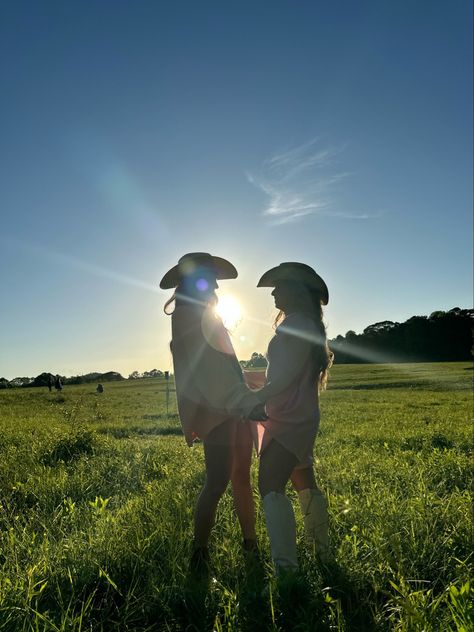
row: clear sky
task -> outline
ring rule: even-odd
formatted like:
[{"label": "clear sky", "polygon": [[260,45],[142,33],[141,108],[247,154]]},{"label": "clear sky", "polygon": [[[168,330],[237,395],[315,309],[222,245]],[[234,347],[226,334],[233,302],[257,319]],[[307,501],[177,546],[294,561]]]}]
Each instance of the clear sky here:
[{"label": "clear sky", "polygon": [[331,290],[326,316],[330,338],[384,319],[399,321],[436,310],[472,306],[472,0],[376,0],[224,2],[153,2],[146,0],[104,2],[0,0],[0,298],[0,377],[33,376],[43,371],[70,375],[92,371],[170,369],[170,320],[161,310],[170,293],[157,289],[162,275],[187,251],[206,251],[230,259],[240,272],[237,281],[222,281],[220,291],[239,299],[245,316],[232,337],[240,360],[267,348],[274,311],[270,290],[254,288],[262,272],[283,261],[302,261],[316,268]]}]

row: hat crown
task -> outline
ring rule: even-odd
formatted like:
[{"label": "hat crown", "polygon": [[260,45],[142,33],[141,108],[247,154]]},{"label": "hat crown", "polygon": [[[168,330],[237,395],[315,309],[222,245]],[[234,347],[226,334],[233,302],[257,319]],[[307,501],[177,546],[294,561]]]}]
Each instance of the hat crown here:
[{"label": "hat crown", "polygon": [[283,262],[277,267],[281,268],[282,272],[286,270],[291,271],[293,270],[298,273],[307,273],[313,276],[317,276],[315,270],[308,265],[303,263],[297,262]]},{"label": "hat crown", "polygon": [[178,265],[180,276],[185,277],[193,276],[195,274],[201,274],[204,268],[208,271],[217,274],[213,258],[209,253],[201,252],[196,252],[192,253],[188,253],[179,258]]},{"label": "hat crown", "polygon": [[259,287],[274,287],[278,282],[285,281],[289,281],[303,284],[308,286],[317,291],[321,294],[321,300],[323,305],[327,305],[329,298],[329,293],[325,282],[316,272],[313,268],[306,264],[298,262],[284,262],[264,273],[257,285]]},{"label": "hat crown", "polygon": [[212,265],[213,261],[211,253],[201,252],[193,252],[191,253],[187,253],[180,257],[177,264],[180,264],[190,260],[202,262],[208,261]]},{"label": "hat crown", "polygon": [[237,277],[237,271],[233,265],[225,259],[217,257],[205,252],[192,252],[184,254],[178,261],[178,263],[165,274],[160,283],[161,289],[168,289],[176,286],[180,283],[181,279],[195,275],[205,275],[210,273],[218,279],[228,279]]}]

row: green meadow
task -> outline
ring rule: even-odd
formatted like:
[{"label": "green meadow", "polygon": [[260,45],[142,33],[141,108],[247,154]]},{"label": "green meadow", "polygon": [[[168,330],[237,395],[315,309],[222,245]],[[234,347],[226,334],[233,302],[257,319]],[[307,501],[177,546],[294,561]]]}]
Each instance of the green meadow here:
[{"label": "green meadow", "polygon": [[[298,541],[302,580],[299,590],[279,590],[272,578],[268,543],[262,511],[258,505],[258,529],[262,558],[261,573],[246,573],[230,491],[222,498],[211,543],[212,577],[208,588],[193,585],[187,573],[192,537],[193,506],[203,479],[203,446],[188,448],[182,438],[173,391],[166,411],[166,383],[159,379],[106,383],[104,394],[95,393],[95,385],[67,386],[59,395],[44,389],[12,389],[0,391],[0,631],[203,630],[323,630],[473,631],[472,536],[472,365],[468,364],[342,365],[332,368],[328,390],[322,395],[322,424],[315,451],[317,476],[329,499],[332,544],[339,567],[330,573],[321,570],[305,547],[298,505],[294,503],[298,526]],[[255,482],[258,464],[252,465]]]}]

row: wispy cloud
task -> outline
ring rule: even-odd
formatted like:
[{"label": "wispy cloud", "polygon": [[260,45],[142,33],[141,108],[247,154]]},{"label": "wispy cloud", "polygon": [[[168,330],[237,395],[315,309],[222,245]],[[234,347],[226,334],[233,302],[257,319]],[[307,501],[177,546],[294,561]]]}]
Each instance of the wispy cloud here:
[{"label": "wispy cloud", "polygon": [[273,224],[284,224],[296,221],[308,215],[316,215],[355,219],[368,219],[379,215],[366,213],[353,214],[335,209],[335,197],[338,185],[345,179],[355,174],[340,169],[340,155],[346,146],[332,147],[323,147],[319,139],[313,139],[306,143],[271,156],[264,161],[260,173],[246,173],[248,181],[266,194],[266,202],[263,214]]}]

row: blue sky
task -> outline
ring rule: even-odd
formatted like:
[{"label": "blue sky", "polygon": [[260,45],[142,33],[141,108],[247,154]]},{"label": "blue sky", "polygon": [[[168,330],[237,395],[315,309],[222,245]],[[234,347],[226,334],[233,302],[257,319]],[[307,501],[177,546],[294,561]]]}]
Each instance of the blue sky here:
[{"label": "blue sky", "polygon": [[325,315],[330,337],[386,319],[402,321],[412,315],[472,305],[472,3],[468,0],[328,2],[136,2],[0,2],[0,187],[1,193],[0,257],[2,292],[0,315],[0,377],[35,375],[44,370],[70,375],[92,371],[170,369],[170,322],[161,309],[169,294],[158,289],[159,278],[187,251],[206,251],[229,258],[240,271],[237,281],[222,281],[220,293],[235,295],[245,314],[233,337],[241,360],[267,347],[274,310],[269,290],[254,288],[262,272],[283,261],[299,260],[313,266],[328,283],[331,298]]}]

